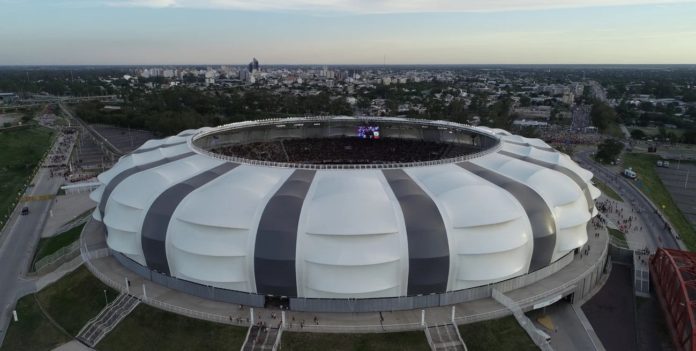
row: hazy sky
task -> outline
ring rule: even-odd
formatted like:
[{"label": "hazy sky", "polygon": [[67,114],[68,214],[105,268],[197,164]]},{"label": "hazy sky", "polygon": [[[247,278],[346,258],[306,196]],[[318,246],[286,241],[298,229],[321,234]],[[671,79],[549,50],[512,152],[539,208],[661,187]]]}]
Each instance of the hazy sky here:
[{"label": "hazy sky", "polygon": [[243,64],[255,56],[263,64],[381,64],[385,55],[388,64],[432,63],[436,64],[565,63],[696,63],[696,1],[624,0],[255,0],[0,0],[0,65],[38,64]]}]

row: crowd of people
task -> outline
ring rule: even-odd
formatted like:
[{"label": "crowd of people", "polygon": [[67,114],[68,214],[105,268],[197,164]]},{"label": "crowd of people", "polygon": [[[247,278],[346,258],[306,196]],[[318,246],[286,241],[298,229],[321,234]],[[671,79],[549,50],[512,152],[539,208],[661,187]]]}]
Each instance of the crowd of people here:
[{"label": "crowd of people", "polygon": [[212,150],[221,154],[255,160],[313,164],[374,164],[416,162],[450,158],[472,153],[478,150],[476,146],[458,143],[443,143],[419,140],[392,138],[372,139],[368,140],[354,137],[291,139],[268,142],[257,142],[231,145]]},{"label": "crowd of people", "polygon": [[577,145],[595,145],[601,143],[605,136],[599,133],[591,133],[581,132],[574,130],[569,130],[566,128],[556,128],[552,129],[542,130],[540,138],[550,144],[555,144],[562,145],[566,144]]}]

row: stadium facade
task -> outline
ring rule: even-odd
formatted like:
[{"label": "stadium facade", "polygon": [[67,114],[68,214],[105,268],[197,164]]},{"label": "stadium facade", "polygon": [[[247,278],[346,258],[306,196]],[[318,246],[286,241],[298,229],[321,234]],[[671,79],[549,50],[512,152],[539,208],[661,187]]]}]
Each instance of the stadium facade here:
[{"label": "stadium facade", "polygon": [[[307,117],[243,122],[188,131],[161,140],[150,140],[98,177],[101,186],[90,195],[98,205],[92,217],[104,224],[109,249],[122,265],[151,280],[192,294],[224,301],[261,307],[274,298],[297,310],[392,310],[452,304],[476,298],[490,284],[507,281],[519,288],[558,271],[573,260],[573,252],[587,243],[587,222],[597,213],[593,201],[601,194],[591,183],[592,174],[542,141],[513,135],[503,130],[469,126],[448,122],[383,117]],[[349,140],[354,143],[357,137],[367,144],[389,139],[445,145],[437,153],[428,151],[423,160],[395,161],[392,154],[400,152],[397,146],[380,151],[385,154],[346,162],[345,155],[336,160],[309,143],[292,152],[280,141],[325,140]],[[276,143],[253,155],[221,153],[227,146]],[[296,158],[295,152],[313,153],[312,161]],[[349,155],[355,144],[346,144],[341,150]],[[325,161],[316,162],[316,154],[324,155]]]}]

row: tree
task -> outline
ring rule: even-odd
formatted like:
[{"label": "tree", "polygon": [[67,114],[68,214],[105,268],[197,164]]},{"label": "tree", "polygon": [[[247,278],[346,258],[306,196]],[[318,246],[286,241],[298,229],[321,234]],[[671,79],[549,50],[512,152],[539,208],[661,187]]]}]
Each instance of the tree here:
[{"label": "tree", "polygon": [[531,98],[525,95],[525,96],[520,97],[520,106],[525,107],[527,107],[531,105]]},{"label": "tree", "polygon": [[598,145],[597,149],[596,158],[599,162],[606,163],[614,162],[622,151],[624,147],[624,144],[616,140],[612,139],[607,139]]},{"label": "tree", "polygon": [[607,104],[603,102],[597,102],[592,106],[591,113],[592,122],[594,126],[598,128],[602,132],[606,130],[612,125],[616,123],[616,113],[612,107]]},{"label": "tree", "polygon": [[642,130],[638,129],[635,129],[630,132],[632,138],[637,140],[641,140],[645,138],[646,136],[646,135]]},{"label": "tree", "polygon": [[538,138],[540,137],[540,133],[538,129],[536,127],[532,126],[526,126],[519,129],[518,134],[524,137],[529,138]]}]

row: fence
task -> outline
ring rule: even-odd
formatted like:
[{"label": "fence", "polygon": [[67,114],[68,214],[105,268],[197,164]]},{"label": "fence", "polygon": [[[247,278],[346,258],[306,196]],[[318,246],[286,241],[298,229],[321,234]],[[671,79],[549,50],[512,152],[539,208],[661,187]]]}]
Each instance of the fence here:
[{"label": "fence", "polygon": [[[100,280],[112,288],[122,293],[128,293],[127,287],[123,284],[117,283],[101,272],[95,267],[91,261],[111,255],[108,248],[104,248],[92,251],[87,250],[87,246],[81,239],[79,244],[81,254],[88,270]],[[229,324],[231,323],[229,316],[207,313],[189,309],[173,305],[144,295],[139,297],[141,301],[158,308],[190,317],[222,323]],[[134,296],[135,294],[130,294]]]},{"label": "fence", "polygon": [[52,270],[66,262],[67,262],[79,255],[79,251],[80,245],[79,241],[76,241],[71,244],[67,246],[61,248],[54,253],[39,260],[34,263],[34,270],[36,274],[41,274],[48,271]]}]

